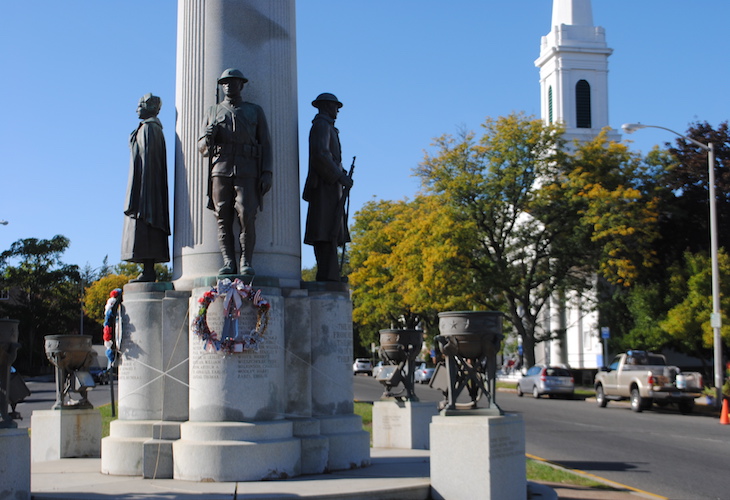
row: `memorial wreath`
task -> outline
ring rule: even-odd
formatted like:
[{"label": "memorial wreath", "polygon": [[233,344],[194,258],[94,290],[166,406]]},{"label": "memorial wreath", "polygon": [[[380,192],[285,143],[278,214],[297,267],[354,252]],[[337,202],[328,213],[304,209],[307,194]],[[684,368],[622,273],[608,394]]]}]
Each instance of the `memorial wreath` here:
[{"label": "memorial wreath", "polygon": [[[222,351],[227,354],[249,350],[257,351],[268,325],[268,315],[270,308],[270,304],[262,295],[260,290],[254,291],[252,287],[244,283],[238,278],[233,281],[227,278],[218,281],[217,285],[204,293],[202,297],[198,300],[200,307],[192,323],[193,332],[204,342],[204,349],[209,350]],[[208,307],[219,297],[223,298],[224,327],[220,339],[217,333],[209,328],[207,320]],[[257,316],[255,328],[248,333],[241,335],[238,331],[238,320],[241,309],[246,303],[257,309]]]},{"label": "memorial wreath", "polygon": [[106,349],[105,353],[108,359],[108,367],[111,367],[117,359],[120,343],[117,335],[115,335],[115,326],[119,308],[122,300],[122,288],[116,288],[110,292],[110,296],[105,305],[104,313],[103,334],[104,345]]}]

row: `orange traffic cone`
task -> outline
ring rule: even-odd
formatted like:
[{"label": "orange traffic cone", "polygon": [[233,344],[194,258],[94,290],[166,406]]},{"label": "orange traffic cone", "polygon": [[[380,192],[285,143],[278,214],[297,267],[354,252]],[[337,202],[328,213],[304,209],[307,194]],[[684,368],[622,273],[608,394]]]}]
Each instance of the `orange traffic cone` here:
[{"label": "orange traffic cone", "polygon": [[727,398],[723,398],[722,410],[721,411],[720,424],[725,425],[726,425],[730,424],[730,420],[728,414],[728,400]]}]

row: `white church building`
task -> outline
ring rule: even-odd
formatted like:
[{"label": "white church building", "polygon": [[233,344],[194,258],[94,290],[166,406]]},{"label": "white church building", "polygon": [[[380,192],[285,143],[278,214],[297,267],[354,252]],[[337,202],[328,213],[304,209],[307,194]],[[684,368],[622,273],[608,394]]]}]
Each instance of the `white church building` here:
[{"label": "white church building", "polygon": [[[591,0],[553,0],[551,31],[541,39],[540,55],[535,62],[540,74],[541,117],[547,124],[562,123],[566,130],[565,138],[570,142],[591,140],[608,124],[608,59],[613,50],[607,46],[604,28],[594,25]],[[596,294],[592,291],[586,294],[570,293],[552,299],[546,307],[542,321],[544,332],[550,334],[551,340],[537,344],[535,349],[536,363],[549,364],[565,364],[576,370],[594,370],[603,364],[602,332],[596,307]],[[609,140],[620,141],[622,136],[612,129],[608,135]]]}]

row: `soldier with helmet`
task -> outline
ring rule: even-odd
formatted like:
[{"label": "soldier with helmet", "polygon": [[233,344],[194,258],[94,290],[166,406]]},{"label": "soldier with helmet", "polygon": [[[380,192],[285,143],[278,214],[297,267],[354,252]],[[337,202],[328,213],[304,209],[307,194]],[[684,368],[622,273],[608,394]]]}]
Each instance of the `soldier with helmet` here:
[{"label": "soldier with helmet", "polygon": [[[225,94],[225,99],[208,110],[198,144],[199,151],[209,159],[208,208],[214,211],[217,219],[218,239],[224,265],[219,271],[220,275],[232,274],[255,275],[254,269],[251,265],[256,239],[255,221],[257,212],[262,206],[263,195],[272,187],[272,155],[270,138],[266,118],[261,107],[253,103],[243,101],[240,94],[247,80],[240,70],[231,68],[223,72],[218,81]],[[235,254],[234,222],[237,215],[241,230],[239,238],[241,249],[240,266],[236,263]]]},{"label": "soldier with helmet", "polygon": [[345,215],[341,199],[344,195],[344,190],[352,187],[353,181],[342,165],[341,147],[338,132],[334,125],[339,110],[343,105],[332,93],[322,93],[311,103],[319,111],[313,120],[309,138],[309,169],[303,192],[303,199],[309,202],[304,239],[305,243],[313,246],[317,265],[316,281],[340,281],[340,272],[337,260],[337,248],[350,241],[349,233],[346,226]]}]

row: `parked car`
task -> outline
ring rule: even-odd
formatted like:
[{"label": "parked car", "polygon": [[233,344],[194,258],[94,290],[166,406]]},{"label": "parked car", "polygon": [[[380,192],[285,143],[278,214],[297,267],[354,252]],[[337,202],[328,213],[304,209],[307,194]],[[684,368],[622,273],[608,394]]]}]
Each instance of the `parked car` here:
[{"label": "parked car", "polygon": [[526,393],[532,393],[534,398],[538,398],[542,395],[556,396],[557,395],[572,398],[574,391],[574,380],[570,371],[564,367],[555,366],[535,365],[527,370],[524,376],[517,381],[517,395],[521,397]]},{"label": "parked car", "polygon": [[353,374],[356,375],[359,373],[364,373],[367,375],[372,376],[373,370],[372,364],[370,359],[364,358],[357,358],[353,364]]},{"label": "parked car", "polygon": [[379,361],[373,368],[372,372],[372,376],[376,378],[383,368],[383,362],[381,361]]},{"label": "parked car", "polygon": [[414,376],[414,381],[417,383],[425,384],[429,382],[433,375],[434,371],[434,367],[428,367],[426,363],[422,363],[416,368]]},{"label": "parked car", "polygon": [[664,355],[641,350],[631,350],[617,355],[609,366],[601,369],[595,376],[594,385],[596,392],[596,400],[599,407],[605,407],[609,400],[617,400],[630,399],[631,409],[636,412],[650,409],[654,403],[660,406],[665,406],[671,403],[676,404],[683,415],[691,413],[695,404],[695,399],[701,396],[704,384],[701,372],[683,372],[678,367],[668,365]]}]

